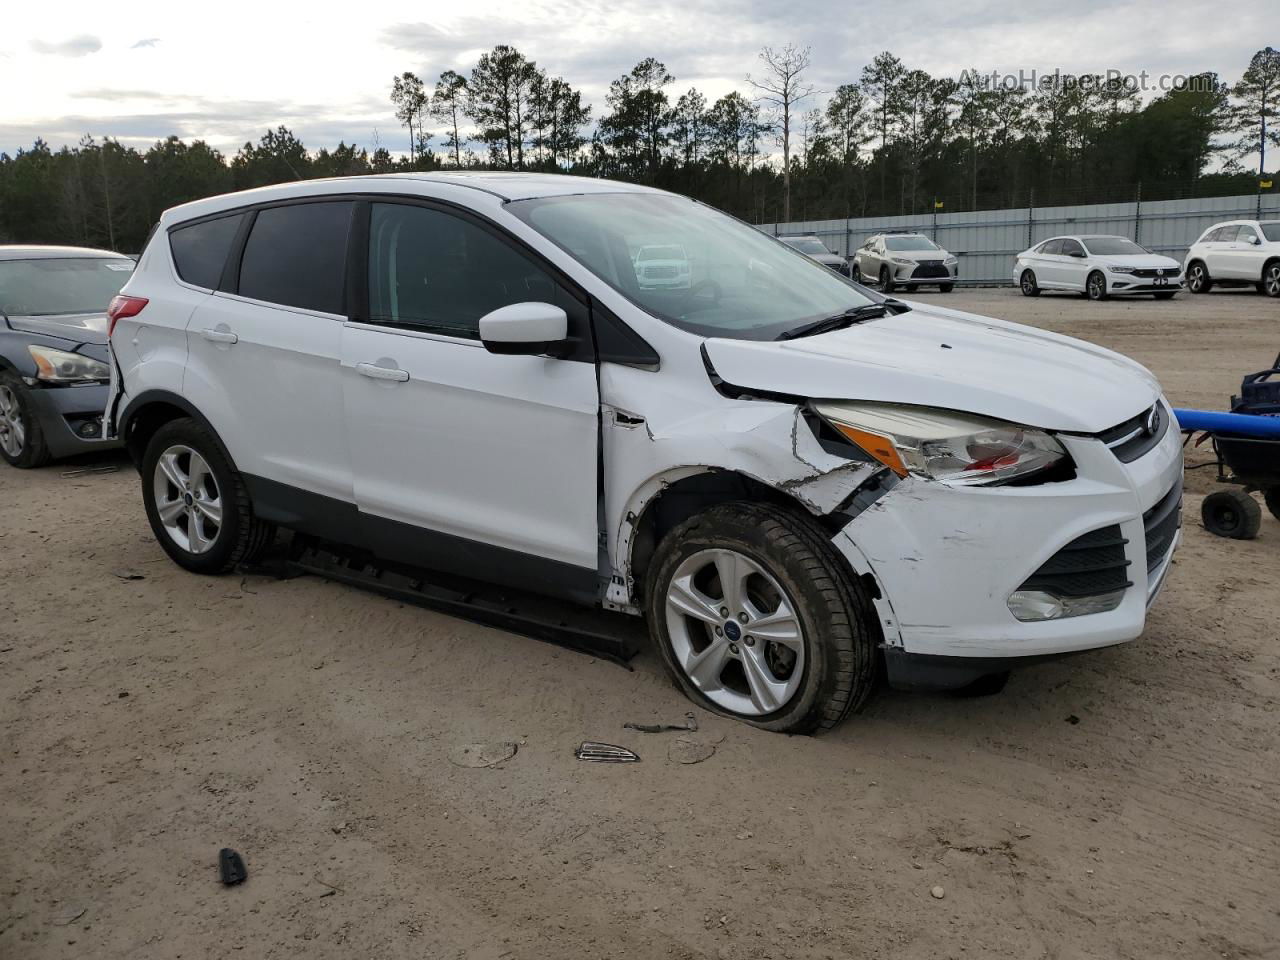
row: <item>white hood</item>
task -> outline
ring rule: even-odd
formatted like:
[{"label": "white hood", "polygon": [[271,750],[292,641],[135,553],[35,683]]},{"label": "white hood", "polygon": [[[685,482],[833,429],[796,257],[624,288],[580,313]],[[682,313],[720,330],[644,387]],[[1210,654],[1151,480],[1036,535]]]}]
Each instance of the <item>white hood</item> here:
[{"label": "white hood", "polygon": [[724,381],[741,388],[821,399],[862,400],[913,404],[969,412],[1046,429],[1093,433],[1108,429],[1152,406],[1162,393],[1158,383],[1146,368],[1119,354],[1075,339],[1028,327],[936,307],[916,305],[910,312],[873,320],[827,334],[776,342],[711,339],[704,344],[713,368]]}]

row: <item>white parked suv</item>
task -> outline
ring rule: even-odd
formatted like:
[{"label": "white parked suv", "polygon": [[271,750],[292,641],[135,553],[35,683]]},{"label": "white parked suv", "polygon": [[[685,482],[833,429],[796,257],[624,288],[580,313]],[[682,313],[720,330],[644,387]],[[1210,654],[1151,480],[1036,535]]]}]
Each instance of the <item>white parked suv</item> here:
[{"label": "white parked suv", "polygon": [[1183,286],[1180,264],[1174,259],[1153,253],[1128,238],[1108,235],[1076,235],[1051,238],[1037,244],[1017,256],[1013,270],[1013,279],[1026,297],[1038,296],[1042,290],[1060,290],[1080,293],[1092,300],[1103,300],[1110,296],[1144,294],[1153,295],[1155,299],[1172,299]]},{"label": "white parked suv", "polygon": [[958,258],[953,255],[922,234],[902,232],[876,234],[867,239],[854,253],[851,266],[853,279],[860,282],[877,284],[883,293],[890,293],[899,287],[913,287],[937,285],[941,292],[951,292],[958,277]]},{"label": "white parked suv", "polygon": [[[885,300],[745,224],[685,198],[641,186],[565,176],[456,173],[377,176],[295,183],[198,201],[166,211],[110,315],[114,379],[107,420],[140,465],[144,505],[156,538],[174,561],[193,572],[218,574],[261,551],[277,525],[408,567],[488,580],[645,617],[665,665],[684,692],[704,707],[774,731],[833,726],[865,700],[883,661],[894,684],[937,687],[989,682],[1020,662],[1128,641],[1140,635],[1180,534],[1181,441],[1158,383],[1142,366],[1091,344],[1001,321]],[[682,247],[694,272],[687,290],[639,283],[630,253],[642,246]]]},{"label": "white parked suv", "polygon": [[1226,287],[1251,285],[1271,297],[1280,297],[1280,220],[1238,220],[1215,225],[1204,232],[1190,248],[1184,261],[1188,286],[1192,293],[1206,293],[1216,285]]}]

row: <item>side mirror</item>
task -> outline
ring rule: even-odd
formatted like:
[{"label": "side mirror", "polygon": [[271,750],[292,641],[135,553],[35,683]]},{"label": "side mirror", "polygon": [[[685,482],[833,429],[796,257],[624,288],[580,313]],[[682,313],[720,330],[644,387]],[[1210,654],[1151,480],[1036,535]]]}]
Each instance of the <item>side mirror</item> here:
[{"label": "side mirror", "polygon": [[1254,245],[1261,245],[1261,239],[1256,235],[1251,235],[1249,242]]},{"label": "side mirror", "polygon": [[522,302],[499,308],[481,317],[479,321],[480,340],[490,353],[506,355],[538,355],[559,353],[567,345],[568,331],[568,317],[562,308],[543,302]]},{"label": "side mirror", "polygon": [[1084,258],[1085,254],[1081,251],[1077,250],[1070,253],[1069,256],[1077,258]]}]

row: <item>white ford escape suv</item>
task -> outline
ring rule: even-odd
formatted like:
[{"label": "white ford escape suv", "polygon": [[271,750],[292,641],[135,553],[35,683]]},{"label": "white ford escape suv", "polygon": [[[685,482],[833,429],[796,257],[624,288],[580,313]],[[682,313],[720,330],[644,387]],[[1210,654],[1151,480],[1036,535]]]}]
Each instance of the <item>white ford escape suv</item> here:
[{"label": "white ford escape suv", "polygon": [[[1021,662],[1137,638],[1179,537],[1182,465],[1179,437],[1157,381],[1140,365],[1088,343],[999,321],[881,298],[745,224],[685,198],[638,186],[552,175],[419,174],[297,183],[208,199],[166,211],[112,313],[113,392],[107,419],[139,463],[146,510],[157,539],[176,562],[195,572],[221,573],[262,548],[277,525],[372,552],[388,562],[486,579],[645,616],[664,661],[683,691],[703,706],[774,731],[833,726],[866,698],[882,659],[893,683],[924,688],[967,685]],[[653,286],[637,274],[637,253],[652,246],[680,247],[691,269],[688,287]]]}]

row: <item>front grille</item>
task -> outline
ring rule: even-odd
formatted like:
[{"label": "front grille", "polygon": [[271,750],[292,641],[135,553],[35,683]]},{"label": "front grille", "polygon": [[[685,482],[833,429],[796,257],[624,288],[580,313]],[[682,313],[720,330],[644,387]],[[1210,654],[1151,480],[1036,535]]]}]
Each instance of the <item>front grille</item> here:
[{"label": "front grille", "polygon": [[646,278],[658,279],[673,278],[678,275],[678,268],[673,266],[661,266],[657,267],[649,267],[645,268],[645,274]]},{"label": "front grille", "polygon": [[1180,479],[1164,496],[1143,515],[1145,537],[1147,569],[1150,573],[1165,559],[1168,554],[1181,523],[1182,484]]},{"label": "front grille", "polygon": [[1039,590],[1064,598],[1092,596],[1121,590],[1131,585],[1126,572],[1129,562],[1126,558],[1124,548],[1127,542],[1118,523],[1085,534],[1060,549],[1020,586],[1019,590]]},{"label": "front grille", "polygon": [[1107,445],[1121,462],[1129,463],[1138,459],[1155,447],[1163,438],[1169,426],[1169,416],[1161,404],[1158,403],[1133,417],[1095,436]]},{"label": "front grille", "polygon": [[950,275],[942,261],[920,261],[912,273],[912,279],[921,278],[944,278]]},{"label": "front grille", "polygon": [[1139,268],[1134,270],[1132,275],[1141,278],[1153,278],[1157,277],[1176,278],[1180,273],[1180,269],[1175,267],[1168,268]]}]

